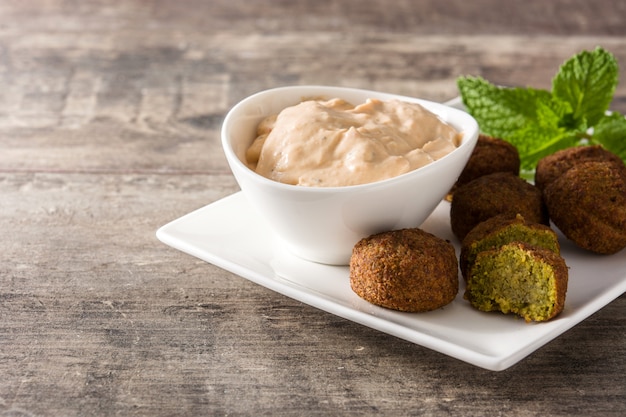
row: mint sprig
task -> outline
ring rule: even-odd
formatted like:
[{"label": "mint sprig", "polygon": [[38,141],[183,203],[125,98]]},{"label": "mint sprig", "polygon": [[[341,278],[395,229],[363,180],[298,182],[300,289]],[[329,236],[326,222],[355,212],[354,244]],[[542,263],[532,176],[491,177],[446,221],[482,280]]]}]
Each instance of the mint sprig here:
[{"label": "mint sprig", "polygon": [[617,62],[613,55],[601,48],[598,48],[592,52],[584,51],[574,56],[563,64],[552,81],[552,93],[554,97],[569,103],[572,107],[572,112],[571,116],[573,121],[580,121],[585,118],[591,127],[600,121],[603,117],[610,104],[617,86],[619,70]]},{"label": "mint sprig", "polygon": [[496,86],[480,77],[460,77],[457,82],[464,105],[477,121],[483,133],[507,140],[518,148],[523,174],[532,173],[539,159],[561,149],[584,144],[600,144],[626,161],[626,119],[618,113],[606,114],[618,83],[619,68],[614,55],[599,47],[592,51],[583,51],[563,63],[552,81],[552,91],[530,88]]}]

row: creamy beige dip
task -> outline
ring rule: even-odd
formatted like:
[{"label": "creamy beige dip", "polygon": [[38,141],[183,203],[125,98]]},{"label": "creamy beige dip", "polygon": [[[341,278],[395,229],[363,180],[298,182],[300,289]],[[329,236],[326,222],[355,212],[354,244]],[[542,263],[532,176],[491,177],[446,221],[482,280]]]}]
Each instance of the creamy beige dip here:
[{"label": "creamy beige dip", "polygon": [[391,178],[429,164],[454,150],[459,144],[461,136],[459,132],[419,104],[396,100],[384,101],[369,98],[365,103],[355,106],[341,99],[307,100],[283,110],[278,114],[267,117],[258,126],[257,137],[247,151],[246,156],[248,165],[259,174],[271,179],[288,184],[323,187],[356,185]]}]

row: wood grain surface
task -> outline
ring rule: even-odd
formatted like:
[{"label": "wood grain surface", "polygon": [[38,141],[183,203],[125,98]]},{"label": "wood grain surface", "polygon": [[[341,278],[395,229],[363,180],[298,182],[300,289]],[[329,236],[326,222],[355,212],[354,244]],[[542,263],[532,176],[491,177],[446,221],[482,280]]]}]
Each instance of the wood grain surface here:
[{"label": "wood grain surface", "polygon": [[[499,84],[548,88],[559,65],[574,53],[601,45],[618,57],[621,80],[626,79],[626,1],[370,0],[324,1],[162,0],[35,0],[26,2],[4,1],[0,5],[0,417],[51,416],[297,415],[622,416],[626,414],[626,295],[621,297],[505,372],[490,372],[312,308],[161,244],[154,235],[160,225],[239,190],[220,149],[219,130],[226,111],[241,98],[262,89],[293,84],[327,84],[373,89],[442,101],[457,96],[456,77],[477,74]],[[612,108],[626,113],[626,83],[619,84]]]}]

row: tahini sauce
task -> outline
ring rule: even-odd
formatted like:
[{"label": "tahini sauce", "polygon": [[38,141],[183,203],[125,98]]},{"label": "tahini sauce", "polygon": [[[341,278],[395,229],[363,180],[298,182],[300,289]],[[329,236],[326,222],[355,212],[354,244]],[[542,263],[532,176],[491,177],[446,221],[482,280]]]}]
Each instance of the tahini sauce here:
[{"label": "tahini sauce", "polygon": [[443,122],[434,114],[418,104],[396,100],[384,101],[369,98],[365,103],[355,106],[341,99],[324,100],[307,100],[283,110],[278,114],[267,117],[258,126],[257,137],[247,151],[246,156],[248,165],[259,174],[271,179],[288,184],[321,187],[356,185],[391,178],[426,165],[453,151],[459,144],[461,135],[451,126]]}]

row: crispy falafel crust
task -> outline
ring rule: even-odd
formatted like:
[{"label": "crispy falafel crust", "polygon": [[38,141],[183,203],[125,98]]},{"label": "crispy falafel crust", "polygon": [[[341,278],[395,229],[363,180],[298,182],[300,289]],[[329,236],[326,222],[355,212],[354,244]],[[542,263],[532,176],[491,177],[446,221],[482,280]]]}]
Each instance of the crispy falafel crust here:
[{"label": "crispy falafel crust", "polygon": [[479,177],[497,172],[509,172],[515,175],[519,175],[520,171],[520,159],[518,151],[516,147],[510,143],[502,139],[480,134],[476,145],[464,169],[460,175],[456,183],[457,187],[467,183]]},{"label": "crispy falafel crust", "polygon": [[539,160],[536,168],[535,177],[535,185],[542,191],[552,182],[570,169],[579,164],[585,162],[607,162],[626,175],[626,167],[621,158],[599,145],[587,145],[568,148],[558,151]]},{"label": "crispy falafel crust", "polygon": [[355,245],[350,262],[350,284],[353,291],[362,298],[373,304],[395,310],[410,312],[422,312],[434,310],[444,306],[453,301],[459,291],[458,266],[455,250],[451,243],[417,228],[413,228],[380,233],[363,239]]},{"label": "crispy falafel crust", "polygon": [[520,160],[519,153],[516,147],[510,143],[502,139],[482,134],[480,134],[475,147],[469,159],[459,177],[449,192],[446,196],[446,201],[452,201],[454,193],[458,187],[468,183],[477,178],[497,172],[508,172],[518,176],[520,172]]},{"label": "crispy falafel crust", "polygon": [[548,184],[544,191],[544,198],[552,221],[566,237],[582,248],[600,254],[613,254],[626,248],[626,175],[619,169],[609,162],[583,162],[577,164]]},{"label": "crispy falafel crust", "polygon": [[453,233],[462,241],[470,230],[480,223],[492,217],[499,215],[507,215],[512,218],[519,214],[530,222],[544,224],[548,224],[548,216],[546,208],[543,202],[541,191],[532,184],[517,176],[508,172],[499,172],[480,177],[460,187],[455,191],[450,208],[450,220]]}]

